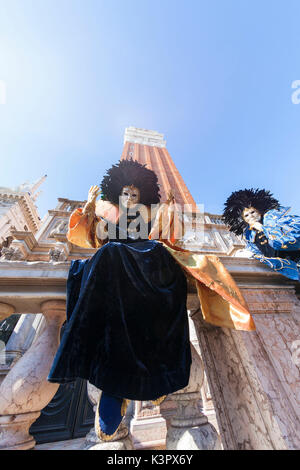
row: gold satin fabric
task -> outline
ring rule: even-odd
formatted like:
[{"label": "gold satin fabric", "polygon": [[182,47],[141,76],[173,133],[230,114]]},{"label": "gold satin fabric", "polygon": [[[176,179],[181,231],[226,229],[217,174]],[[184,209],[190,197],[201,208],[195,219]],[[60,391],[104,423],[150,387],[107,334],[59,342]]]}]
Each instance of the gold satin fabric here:
[{"label": "gold satin fabric", "polygon": [[[202,255],[178,247],[174,244],[182,235],[182,228],[175,211],[168,211],[165,206],[157,215],[152,229],[149,235],[149,239],[157,239],[163,243],[166,248],[183,269],[187,276],[192,276],[195,282],[203,316],[205,321],[216,326],[248,331],[255,331],[255,325],[244,299],[234,280],[217,256],[211,255]],[[92,216],[83,213],[82,209],[77,209],[70,215],[69,228],[67,235],[68,240],[74,244],[84,248],[97,248],[106,243],[96,238],[96,225],[100,215],[114,223],[118,222],[119,214],[117,206],[105,201],[97,201],[96,215]],[[162,220],[166,221],[168,227],[162,226]]]},{"label": "gold satin fabric", "polygon": [[184,271],[195,280],[199,299],[204,320],[213,325],[241,330],[251,331],[256,329],[246,303],[239,289],[234,280],[217,256],[213,255],[203,255],[179,248],[171,244],[166,239],[163,243],[173,257],[181,266]]}]

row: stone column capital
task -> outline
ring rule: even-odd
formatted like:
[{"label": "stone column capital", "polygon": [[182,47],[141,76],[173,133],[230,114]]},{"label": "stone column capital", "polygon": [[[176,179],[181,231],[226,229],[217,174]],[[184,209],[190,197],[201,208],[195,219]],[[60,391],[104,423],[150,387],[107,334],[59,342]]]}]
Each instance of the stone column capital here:
[{"label": "stone column capital", "polygon": [[65,311],[66,309],[66,304],[65,300],[47,300],[41,303],[41,310],[44,315],[49,313],[53,311]]},{"label": "stone column capital", "polygon": [[15,313],[15,309],[12,305],[0,302],[0,321],[4,320],[6,318]]},{"label": "stone column capital", "polygon": [[48,300],[41,303],[41,311],[43,314],[48,324],[57,323],[61,326],[66,317],[66,304],[65,300]]}]

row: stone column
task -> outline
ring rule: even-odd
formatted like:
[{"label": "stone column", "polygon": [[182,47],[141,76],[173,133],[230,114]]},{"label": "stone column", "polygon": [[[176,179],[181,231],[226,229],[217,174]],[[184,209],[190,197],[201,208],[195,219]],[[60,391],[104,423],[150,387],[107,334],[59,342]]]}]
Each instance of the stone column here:
[{"label": "stone column", "polygon": [[43,324],[45,317],[41,314],[21,314],[21,315],[5,347],[1,350],[1,342],[0,345],[0,386],[5,377],[15,365],[15,364],[29,348],[34,340]]},{"label": "stone column", "polygon": [[300,348],[299,304],[292,286],[280,285],[271,287],[264,283],[248,284],[244,281],[241,289],[256,323],[256,331],[249,332],[215,327],[203,321],[200,311],[193,316],[209,385],[211,391],[224,449],[242,450],[247,449],[271,450],[300,449],[299,407],[300,401],[299,390]]},{"label": "stone column", "polygon": [[209,423],[207,418],[202,411],[202,402],[200,390],[203,383],[204,375],[203,365],[200,357],[195,347],[191,343],[192,355],[192,363],[189,383],[187,387],[171,395],[172,399],[177,402],[177,409],[175,414],[171,419],[171,425],[168,427],[166,441],[166,450],[221,450],[221,444],[220,438],[215,428]]},{"label": "stone column", "polygon": [[46,327],[38,338],[8,374],[1,385],[0,390],[0,449],[17,450],[26,450],[34,447],[35,443],[33,438],[29,433],[29,429],[32,424],[39,416],[41,411],[51,400],[57,391],[59,384],[51,383],[47,381],[47,377],[59,344],[59,335],[62,323],[65,319],[65,301],[59,300],[44,301],[41,305],[41,310],[46,319]]},{"label": "stone column", "polygon": [[6,347],[8,351],[18,352],[23,355],[33,342],[36,336],[40,333],[40,329],[44,322],[46,323],[45,317],[41,314],[22,314],[19,319],[7,343]]}]

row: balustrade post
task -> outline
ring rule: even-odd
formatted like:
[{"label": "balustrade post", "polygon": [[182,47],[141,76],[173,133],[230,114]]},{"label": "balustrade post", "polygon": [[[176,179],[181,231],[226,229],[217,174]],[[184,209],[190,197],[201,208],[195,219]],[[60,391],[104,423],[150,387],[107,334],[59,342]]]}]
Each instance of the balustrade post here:
[{"label": "balustrade post", "polygon": [[24,450],[33,448],[35,444],[35,440],[29,433],[29,429],[32,424],[39,416],[41,411],[51,400],[57,391],[59,384],[51,383],[46,380],[49,373],[53,360],[59,344],[59,335],[62,324],[65,319],[65,301],[59,300],[50,300],[41,303],[41,311],[45,317],[46,321],[46,327],[38,338],[11,370],[2,383],[0,389],[0,449],[5,450]]},{"label": "balustrade post", "polygon": [[209,423],[207,418],[202,411],[202,402],[200,390],[203,384],[204,376],[204,370],[202,361],[198,353],[193,345],[191,345],[192,353],[192,363],[189,383],[187,387],[172,394],[172,398],[177,404],[176,412],[171,419],[170,425],[167,430],[166,445],[166,450],[222,450],[220,437],[213,425]]}]

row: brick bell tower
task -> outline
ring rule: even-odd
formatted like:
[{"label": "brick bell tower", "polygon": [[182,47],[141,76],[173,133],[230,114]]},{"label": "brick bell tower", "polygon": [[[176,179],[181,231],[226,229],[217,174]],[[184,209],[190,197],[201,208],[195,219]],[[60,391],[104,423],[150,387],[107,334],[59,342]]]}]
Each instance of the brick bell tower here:
[{"label": "brick bell tower", "polygon": [[192,212],[197,211],[197,206],[183,179],[175,165],[166,147],[166,142],[164,139],[164,135],[152,130],[141,129],[133,127],[129,127],[125,129],[124,142],[124,146],[121,159],[132,159],[137,161],[142,164],[146,164],[147,168],[153,170],[157,175],[160,188],[161,202],[166,202],[168,191],[172,189],[177,203],[183,206],[187,204],[191,205]]},{"label": "brick bell tower", "polygon": [[177,243],[184,248],[206,254],[227,255],[231,256],[236,252],[244,247],[244,242],[234,234],[229,232],[222,219],[221,215],[204,212],[204,204],[197,205],[186,185],[166,147],[166,142],[164,139],[164,135],[156,131],[137,128],[135,127],[129,127],[125,129],[124,140],[124,145],[121,159],[132,159],[137,161],[142,164],[146,164],[147,168],[151,169],[156,173],[160,187],[161,203],[166,202],[168,191],[172,189],[177,203],[184,209],[185,236]]}]

